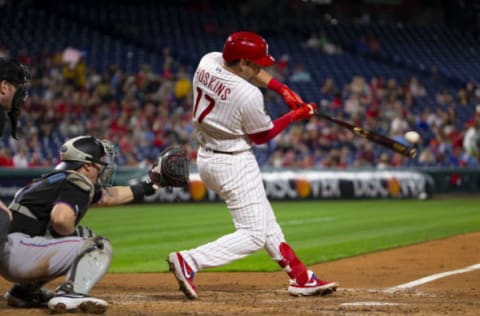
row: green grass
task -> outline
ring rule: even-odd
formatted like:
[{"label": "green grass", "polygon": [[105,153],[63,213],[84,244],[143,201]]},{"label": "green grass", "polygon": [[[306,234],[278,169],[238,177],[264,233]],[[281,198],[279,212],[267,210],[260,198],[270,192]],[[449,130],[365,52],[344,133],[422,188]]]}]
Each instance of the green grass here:
[{"label": "green grass", "polygon": [[[307,202],[274,202],[273,206],[278,220],[288,241],[307,265],[420,242],[469,232],[480,231],[479,199],[452,199],[450,200],[430,200],[426,201],[408,200],[317,201]],[[199,204],[175,204],[135,205],[90,210],[81,224],[91,227],[99,235],[108,237],[112,243],[114,251],[111,272],[158,272],[167,270],[165,259],[169,252],[193,248],[207,242],[212,241],[234,230],[233,224],[228,211],[223,203]],[[273,271],[278,269],[277,265],[271,261],[264,251],[259,251],[246,258],[214,270],[229,271]]]}]

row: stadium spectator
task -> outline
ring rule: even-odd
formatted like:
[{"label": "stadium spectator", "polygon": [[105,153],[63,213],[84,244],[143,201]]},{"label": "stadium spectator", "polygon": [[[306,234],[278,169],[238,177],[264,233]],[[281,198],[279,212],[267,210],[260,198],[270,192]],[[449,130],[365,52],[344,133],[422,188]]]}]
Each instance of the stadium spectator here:
[{"label": "stadium spectator", "polygon": [[441,105],[446,105],[450,103],[454,100],[453,98],[447,89],[443,89],[438,93],[436,95],[436,102]]},{"label": "stadium spectator", "polygon": [[357,167],[367,167],[374,166],[375,164],[375,157],[374,146],[373,142],[368,141],[364,140],[360,146],[360,150],[357,153],[357,158],[352,164],[352,166]]},{"label": "stadium spectator", "polygon": [[307,47],[313,49],[320,49],[321,47],[321,42],[320,37],[319,37],[317,32],[312,32],[307,40],[305,44],[306,46]]},{"label": "stadium spectator", "polygon": [[427,92],[424,86],[420,83],[416,77],[411,77],[413,78],[410,78],[409,86],[409,90],[413,97],[425,97],[427,94]]},{"label": "stadium spectator", "polygon": [[460,88],[460,89],[457,94],[457,101],[459,105],[464,106],[468,106],[470,103],[470,98],[465,88]]},{"label": "stadium spectator", "polygon": [[397,109],[396,114],[390,124],[390,135],[392,135],[403,134],[409,130],[409,125],[407,121],[404,116],[404,110],[398,110]]},{"label": "stadium spectator", "polygon": [[470,165],[474,163],[474,159],[480,162],[480,113],[476,113],[473,119],[469,122],[469,126],[464,136],[463,143],[463,147],[466,155],[465,155],[464,159]]},{"label": "stadium spectator", "polygon": [[307,40],[305,44],[308,48],[320,50],[323,53],[331,55],[339,52],[339,48],[334,44],[330,41],[325,31],[321,31],[319,36],[317,32],[312,32]]},{"label": "stadium spectator", "polygon": [[426,146],[428,147],[423,148],[418,158],[419,163],[423,166],[434,166],[437,162],[437,160],[431,148],[432,147]]},{"label": "stadium spectator", "polygon": [[31,168],[43,167],[47,167],[47,166],[43,160],[40,153],[38,152],[33,152],[28,163],[28,167]]},{"label": "stadium spectator", "polygon": [[294,68],[292,73],[289,78],[290,82],[299,83],[307,83],[311,81],[312,80],[311,76],[309,72],[305,70],[305,67],[301,64],[296,64]]},{"label": "stadium spectator", "polygon": [[30,165],[29,164],[27,156],[27,150],[25,146],[26,145],[21,144],[20,143],[19,148],[13,157],[13,163],[15,168],[26,168]]},{"label": "stadium spectator", "polygon": [[357,117],[361,116],[364,112],[365,109],[362,108],[360,102],[360,96],[357,94],[351,94],[345,102],[344,108],[344,112],[350,115],[351,118]]},{"label": "stadium spectator", "polygon": [[289,62],[290,58],[288,54],[282,54],[280,57],[271,68],[273,68],[274,73],[272,73],[272,75],[274,74],[279,76],[278,78],[284,79],[287,74],[289,70]]},{"label": "stadium spectator", "polygon": [[394,152],[390,160],[390,166],[395,167],[401,167],[405,165],[407,158],[401,154],[399,153]]},{"label": "stadium spectator", "polygon": [[377,169],[381,170],[390,168],[391,166],[389,154],[385,153],[380,154],[380,156],[376,165]]},{"label": "stadium spectator", "polygon": [[7,168],[12,168],[14,167],[13,154],[11,149],[9,148],[2,147],[1,149],[0,147],[0,167]]},{"label": "stadium spectator", "polygon": [[338,91],[336,85],[335,87],[334,79],[331,77],[327,77],[324,82],[321,88],[320,89],[321,94],[327,97],[333,97]]}]

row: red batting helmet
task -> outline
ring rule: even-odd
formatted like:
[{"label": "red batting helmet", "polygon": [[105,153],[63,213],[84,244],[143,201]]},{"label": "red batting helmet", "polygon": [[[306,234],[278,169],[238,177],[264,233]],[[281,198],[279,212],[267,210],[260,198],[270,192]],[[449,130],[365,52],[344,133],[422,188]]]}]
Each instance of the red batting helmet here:
[{"label": "red batting helmet", "polygon": [[271,66],[276,61],[272,56],[268,54],[268,45],[264,38],[252,32],[237,32],[230,35],[226,40],[223,51],[223,57],[226,62],[229,62],[240,59],[245,59],[258,65],[264,67]]}]

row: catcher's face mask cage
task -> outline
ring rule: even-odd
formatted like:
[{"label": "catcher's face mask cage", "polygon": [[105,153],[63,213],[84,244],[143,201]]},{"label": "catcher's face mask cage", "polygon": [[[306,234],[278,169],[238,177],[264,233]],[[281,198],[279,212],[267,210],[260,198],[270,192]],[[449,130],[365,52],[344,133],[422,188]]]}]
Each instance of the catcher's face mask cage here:
[{"label": "catcher's face mask cage", "polygon": [[113,143],[108,140],[101,140],[100,143],[102,144],[103,148],[105,154],[101,157],[98,163],[102,165],[99,175],[97,183],[99,186],[104,187],[112,186],[114,178],[116,171],[116,162],[115,164],[116,151]]}]

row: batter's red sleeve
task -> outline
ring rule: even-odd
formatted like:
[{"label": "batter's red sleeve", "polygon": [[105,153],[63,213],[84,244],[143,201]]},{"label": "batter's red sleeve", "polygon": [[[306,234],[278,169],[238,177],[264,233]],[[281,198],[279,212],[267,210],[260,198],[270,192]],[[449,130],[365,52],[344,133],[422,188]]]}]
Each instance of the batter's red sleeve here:
[{"label": "batter's red sleeve", "polygon": [[256,144],[262,144],[266,143],[272,139],[285,129],[285,128],[293,121],[290,112],[272,122],[274,126],[271,129],[257,133],[248,135],[251,140]]}]

